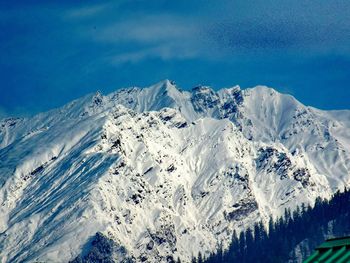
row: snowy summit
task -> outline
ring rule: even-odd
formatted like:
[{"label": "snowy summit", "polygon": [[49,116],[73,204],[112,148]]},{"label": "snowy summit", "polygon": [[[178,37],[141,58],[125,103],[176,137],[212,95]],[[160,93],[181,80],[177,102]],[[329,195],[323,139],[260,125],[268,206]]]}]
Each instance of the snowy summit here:
[{"label": "snowy summit", "polygon": [[216,250],[220,244],[228,245],[234,230],[238,232],[260,220],[264,222],[283,214],[285,208],[293,209],[302,204],[313,204],[317,197],[329,198],[334,192],[350,185],[350,111],[324,111],[305,106],[292,97],[263,86],[242,90],[236,87],[215,91],[205,86],[199,86],[189,91],[180,90],[173,82],[167,80],[146,88],[126,88],[105,96],[99,93],[85,96],[62,107],[28,118],[9,118],[0,120],[0,262],[77,262],[100,242],[111,247],[110,258],[116,262],[169,262],[178,258],[185,263],[200,251],[204,256]]}]

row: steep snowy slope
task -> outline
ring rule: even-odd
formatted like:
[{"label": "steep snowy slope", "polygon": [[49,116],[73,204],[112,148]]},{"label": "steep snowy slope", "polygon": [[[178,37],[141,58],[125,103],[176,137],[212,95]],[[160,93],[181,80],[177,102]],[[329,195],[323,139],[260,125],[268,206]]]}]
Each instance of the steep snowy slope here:
[{"label": "steep snowy slope", "polygon": [[234,229],[238,231],[258,220],[280,215],[287,206],[292,208],[301,203],[312,203],[317,196],[328,197],[336,190],[348,185],[350,164],[349,157],[350,112],[326,112],[303,106],[290,96],[262,87],[242,91],[236,87],[215,92],[208,87],[197,87],[191,92],[180,90],[168,80],[144,89],[134,88],[120,90],[109,95],[91,94],[57,109],[26,119],[7,119],[0,122],[0,259],[4,262],[26,262],[41,261],[66,262],[73,259],[85,251],[90,240],[97,232],[101,232],[126,249],[128,255],[137,261],[157,262],[180,258],[186,262],[200,251],[205,254],[216,249],[219,243],[227,245]]},{"label": "steep snowy slope", "polygon": [[244,91],[244,102],[241,109],[243,116],[251,121],[249,126],[242,124],[244,134],[254,140],[269,142],[273,142],[277,141],[283,144],[294,155],[302,155],[313,163],[318,173],[326,175],[329,182],[334,190],[349,184],[350,162],[349,118],[350,116],[348,111],[344,111],[337,114],[330,112],[321,111],[310,107],[306,107],[297,101],[292,96],[280,94],[272,89],[264,87],[256,87],[256,88]]}]

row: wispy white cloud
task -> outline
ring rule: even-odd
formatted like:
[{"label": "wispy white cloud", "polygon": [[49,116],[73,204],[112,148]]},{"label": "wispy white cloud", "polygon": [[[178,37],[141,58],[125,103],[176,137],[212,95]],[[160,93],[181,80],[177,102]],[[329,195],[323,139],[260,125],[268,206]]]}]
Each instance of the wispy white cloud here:
[{"label": "wispy white cloud", "polygon": [[147,15],[136,17],[131,17],[127,20],[118,21],[100,26],[97,30],[91,27],[84,32],[84,36],[97,43],[120,47],[114,53],[110,55],[110,61],[114,64],[120,64],[128,62],[138,62],[150,58],[159,58],[163,60],[192,58],[200,55],[205,51],[202,44],[205,40],[201,39],[200,26],[192,21],[189,21],[185,18],[180,16],[159,14],[161,15]]},{"label": "wispy white cloud", "polygon": [[98,5],[93,5],[85,6],[67,10],[64,15],[65,15],[66,18],[73,19],[89,18],[95,16],[99,14],[108,8],[109,5],[107,4],[96,4]]},{"label": "wispy white cloud", "polygon": [[136,63],[149,58],[159,58],[163,60],[180,59],[187,59],[197,57],[199,54],[198,50],[193,49],[185,46],[181,46],[181,44],[176,44],[173,46],[171,46],[165,43],[166,44],[162,44],[148,48],[127,52],[111,56],[109,59],[112,63],[118,65],[123,64],[128,62],[132,63]]},{"label": "wispy white cloud", "polygon": [[[253,12],[251,8],[253,3],[223,1],[224,4],[211,5],[204,5],[206,12],[199,14],[195,12],[190,14],[182,12],[170,12],[166,9],[146,9],[140,9],[124,0],[98,5],[89,5],[69,10],[66,15],[71,18],[94,18],[85,20],[76,28],[77,36],[111,49],[108,55],[114,65],[129,62],[138,62],[151,58],[159,58],[164,60],[194,58],[209,59],[221,59],[244,52],[255,52],[263,54],[268,50],[273,50],[278,52],[286,50],[326,50],[335,46],[343,47],[348,33],[348,23],[334,16],[328,17],[324,9],[315,4],[305,7],[308,11],[304,11],[292,1],[288,1],[290,9],[286,10],[285,5],[270,3],[271,9],[267,10],[262,1],[257,3],[258,9]],[[318,13],[331,21],[338,26],[325,26],[312,14],[303,14],[311,11],[311,7],[317,7],[322,9]],[[197,2],[199,9],[204,7]],[[273,12],[273,17],[269,16],[269,12]],[[257,14],[252,19],[251,13]],[[238,14],[238,10],[244,14]]]},{"label": "wispy white cloud", "polygon": [[184,42],[195,36],[197,28],[193,21],[184,21],[182,17],[161,15],[156,16],[147,16],[134,18],[134,17],[127,21],[123,21],[108,25],[100,30],[99,32],[93,32],[92,37],[97,41],[104,42],[119,43],[123,41],[133,41],[141,43],[151,43],[182,39]]}]

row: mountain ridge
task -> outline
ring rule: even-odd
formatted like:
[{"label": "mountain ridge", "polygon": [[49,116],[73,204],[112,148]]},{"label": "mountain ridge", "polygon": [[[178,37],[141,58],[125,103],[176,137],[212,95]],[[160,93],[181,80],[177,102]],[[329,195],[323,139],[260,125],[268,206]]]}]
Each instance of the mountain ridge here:
[{"label": "mountain ridge", "polygon": [[66,262],[77,257],[89,238],[100,232],[126,249],[132,258],[149,262],[167,261],[171,255],[187,262],[199,252],[207,255],[220,245],[228,246],[233,230],[239,231],[259,220],[267,222],[270,216],[276,217],[282,214],[285,208],[294,208],[302,203],[312,204],[317,197],[328,198],[336,191],[348,186],[350,178],[350,131],[349,111],[327,112],[304,106],[291,96],[282,94],[264,86],[243,90],[237,86],[215,92],[208,87],[198,86],[191,91],[183,91],[167,79],[148,88],[131,88],[118,90],[105,96],[98,92],[73,101],[60,108],[25,119],[8,119],[0,121],[0,227],[0,256],[3,262],[25,262],[35,260]]}]

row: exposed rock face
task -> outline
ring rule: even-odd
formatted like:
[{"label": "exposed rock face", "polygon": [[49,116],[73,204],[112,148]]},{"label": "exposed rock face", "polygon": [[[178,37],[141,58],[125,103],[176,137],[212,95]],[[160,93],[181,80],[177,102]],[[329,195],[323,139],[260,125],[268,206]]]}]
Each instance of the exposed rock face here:
[{"label": "exposed rock face", "polygon": [[335,113],[316,110],[302,105],[292,97],[264,87],[242,90],[236,87],[215,92],[208,87],[197,87],[192,92],[182,91],[168,80],[146,89],[133,88],[120,90],[107,96],[97,93],[74,101],[61,108],[26,119],[8,119],[0,121],[0,258],[5,262],[60,261],[88,262],[93,258],[102,258],[106,261],[171,262],[179,258],[185,262],[200,251],[204,255],[215,250],[220,242],[225,246],[229,244],[233,230],[239,231],[259,220],[267,221],[270,216],[280,216],[286,207],[293,208],[302,203],[313,203],[317,196],[327,198],[335,191],[348,185],[350,177],[350,112],[344,111]]},{"label": "exposed rock face", "polygon": [[123,247],[116,244],[113,240],[108,238],[98,231],[91,239],[91,241],[86,244],[82,253],[83,255],[78,256],[73,260],[68,262],[73,263],[93,263],[102,262],[111,263],[115,262],[126,263],[131,263],[135,261],[128,256],[127,250]]}]

